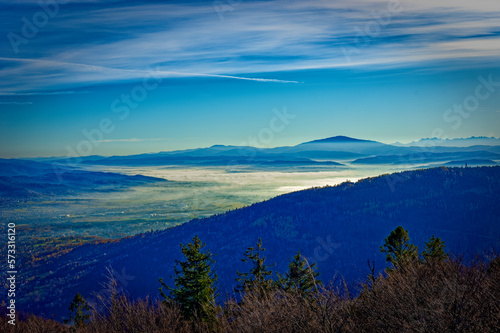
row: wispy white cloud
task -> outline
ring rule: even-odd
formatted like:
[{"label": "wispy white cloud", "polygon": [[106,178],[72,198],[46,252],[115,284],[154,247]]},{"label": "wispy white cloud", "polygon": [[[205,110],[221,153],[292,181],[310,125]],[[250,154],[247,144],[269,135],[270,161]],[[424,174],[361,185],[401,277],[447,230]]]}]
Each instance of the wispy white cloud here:
[{"label": "wispy white cloud", "polygon": [[90,91],[49,91],[51,92],[45,91],[40,91],[38,92],[0,92],[0,96],[33,96],[54,95],[58,95],[77,94],[81,94],[90,93]]},{"label": "wispy white cloud", "polygon": [[[45,88],[55,84],[63,85],[69,81],[74,83],[107,82],[121,80],[141,79],[154,73],[155,77],[165,78],[186,77],[207,77],[222,78],[263,82],[299,83],[296,81],[228,75],[178,72],[162,70],[158,64],[155,69],[123,69],[80,63],[65,62],[46,59],[34,59],[10,58],[0,57],[0,61],[5,61],[13,63],[20,63],[21,65],[13,68],[0,70],[0,74],[9,75],[27,76],[23,83],[22,90],[27,89],[35,82],[39,82],[41,87]],[[0,93],[0,95],[28,94],[59,94],[78,93],[78,91],[62,91],[58,92],[43,92],[24,93],[6,92]],[[42,84],[47,75],[51,76],[47,85]],[[12,84],[4,83],[4,89],[12,89]],[[45,73],[43,74],[32,74],[34,70],[35,73]]]},{"label": "wispy white cloud", "polygon": [[31,102],[25,102],[9,101],[6,102],[0,101],[0,105],[30,105],[34,103]]},{"label": "wispy white cloud", "polygon": [[[401,0],[399,12],[390,15],[388,24],[380,24],[377,17],[387,13],[390,1],[366,0],[257,1],[245,0],[224,14],[224,21],[220,21],[213,4],[146,4],[133,6],[122,1],[110,6],[80,8],[78,12],[69,10],[63,11],[44,28],[45,34],[37,36],[26,45],[20,55],[5,56],[0,59],[5,65],[0,71],[0,75],[10,79],[0,84],[0,89],[9,92],[49,89],[121,80],[141,79],[147,68],[159,68],[162,77],[208,77],[269,82],[297,83],[295,80],[281,80],[279,74],[255,76],[251,73],[266,73],[304,69],[364,66],[403,66],[446,60],[448,64],[459,61],[477,64],[498,61],[500,40],[500,9],[496,0],[478,0],[473,2],[461,0],[441,2],[426,0],[415,1]],[[347,46],[356,50],[348,62],[343,51]],[[365,33],[370,25],[378,28],[374,34]]]},{"label": "wispy white cloud", "polygon": [[134,138],[131,138],[127,139],[112,139],[100,140],[96,142],[103,142],[107,143],[116,142],[138,142],[155,141],[159,141],[170,140],[167,138],[154,138],[146,139]]}]

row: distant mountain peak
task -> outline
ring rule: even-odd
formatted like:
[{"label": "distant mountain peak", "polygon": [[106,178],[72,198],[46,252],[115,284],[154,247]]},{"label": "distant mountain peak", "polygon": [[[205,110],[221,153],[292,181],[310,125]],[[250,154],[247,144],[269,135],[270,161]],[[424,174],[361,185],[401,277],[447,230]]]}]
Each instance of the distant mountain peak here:
[{"label": "distant mountain peak", "polygon": [[308,142],[303,143],[305,144],[318,143],[341,143],[368,142],[373,142],[375,141],[357,139],[345,136],[336,136],[327,138],[323,139],[315,140]]},{"label": "distant mountain peak", "polygon": [[215,144],[217,145],[213,145],[210,147],[208,148],[225,148],[232,147],[227,145]]},{"label": "distant mountain peak", "polygon": [[491,137],[483,136],[472,136],[468,138],[439,138],[435,137],[431,138],[424,138],[404,144],[405,143],[394,143],[394,145],[399,146],[421,146],[431,144],[438,146],[461,147],[466,147],[474,145],[500,145],[500,138]]}]

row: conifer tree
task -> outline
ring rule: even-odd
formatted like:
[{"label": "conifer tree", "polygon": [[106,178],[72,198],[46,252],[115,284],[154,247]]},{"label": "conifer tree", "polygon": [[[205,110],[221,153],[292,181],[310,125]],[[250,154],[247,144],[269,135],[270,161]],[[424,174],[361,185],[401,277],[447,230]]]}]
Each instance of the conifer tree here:
[{"label": "conifer tree", "polygon": [[239,277],[236,279],[239,283],[236,289],[237,292],[241,292],[249,290],[258,290],[261,292],[271,289],[273,286],[274,282],[272,278],[272,272],[269,268],[275,265],[266,265],[264,264],[266,257],[262,256],[262,253],[266,250],[262,246],[262,241],[259,237],[256,248],[252,247],[247,248],[244,259],[240,259],[244,262],[249,262],[253,265],[249,272],[245,273],[241,273],[237,271]]},{"label": "conifer tree", "polygon": [[[164,299],[164,303],[173,302],[180,306],[183,317],[187,319],[193,319],[195,316],[203,321],[212,321],[215,315],[215,310],[216,286],[217,276],[212,270],[212,265],[215,263],[209,250],[203,252],[202,249],[205,245],[196,234],[191,243],[185,245],[181,244],[181,250],[186,259],[185,261],[180,261],[176,260],[175,277],[174,279],[176,288],[170,288],[160,279],[161,286],[160,293]],[[163,291],[163,287],[171,291],[169,296]]]},{"label": "conifer tree", "polygon": [[316,270],[316,262],[310,265],[304,257],[303,257],[299,250],[290,263],[288,271],[284,277],[279,276],[281,281],[280,284],[285,290],[297,292],[305,296],[315,289],[321,284],[321,281],[317,280],[319,274]]},{"label": "conifer tree", "polygon": [[414,260],[418,258],[418,248],[414,245],[409,242],[409,238],[408,233],[403,227],[399,226],[394,230],[390,234],[385,240],[385,245],[380,247],[380,251],[386,254],[386,261],[392,263],[396,268],[400,268],[404,266],[407,262]]},{"label": "conifer tree", "polygon": [[448,253],[446,253],[444,249],[445,247],[444,242],[439,238],[437,238],[433,235],[429,240],[429,241],[425,243],[423,253],[422,253],[425,263],[434,262],[444,262],[448,257]]},{"label": "conifer tree", "polygon": [[82,328],[86,327],[90,318],[90,308],[85,300],[82,295],[78,292],[73,299],[69,307],[69,319],[64,321],[67,323],[73,324],[75,328]]}]

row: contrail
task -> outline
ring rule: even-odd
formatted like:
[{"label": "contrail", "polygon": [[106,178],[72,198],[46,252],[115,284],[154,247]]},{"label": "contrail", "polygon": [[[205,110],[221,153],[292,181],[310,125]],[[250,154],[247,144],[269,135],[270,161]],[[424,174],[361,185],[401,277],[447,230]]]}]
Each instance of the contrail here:
[{"label": "contrail", "polygon": [[[124,69],[120,69],[108,67],[84,64],[41,59],[12,58],[0,57],[0,60],[7,61],[29,62],[36,63],[46,63],[54,66],[75,67],[79,67],[88,70],[95,71],[108,72],[125,73],[150,74],[150,71],[144,70]],[[294,81],[274,79],[257,78],[227,75],[217,74],[191,73],[184,72],[164,71],[159,70],[154,72],[160,74],[172,77],[208,77],[223,78],[264,82],[294,83],[299,83],[298,81]]]}]

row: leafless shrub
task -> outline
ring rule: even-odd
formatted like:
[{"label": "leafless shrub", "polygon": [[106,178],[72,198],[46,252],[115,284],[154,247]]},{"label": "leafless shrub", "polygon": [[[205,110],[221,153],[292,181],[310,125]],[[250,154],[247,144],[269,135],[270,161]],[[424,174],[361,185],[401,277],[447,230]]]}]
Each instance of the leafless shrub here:
[{"label": "leafless shrub", "polygon": [[4,316],[0,316],[0,332],[5,333],[15,333],[62,333],[67,332],[68,328],[60,323],[56,321],[48,319],[43,318],[38,316],[30,315],[24,320],[17,320],[15,326],[8,323],[9,318],[3,315]]},{"label": "leafless shrub", "polygon": [[500,281],[498,271],[488,272],[486,263],[477,260],[467,267],[461,260],[451,260],[447,262],[427,264],[415,262],[401,270],[390,272],[386,278],[379,277],[371,289],[365,289],[355,301],[352,309],[354,330],[360,332],[380,331],[389,332],[492,332],[497,331],[500,326]]},{"label": "leafless shrub", "polygon": [[224,332],[334,332],[339,330],[345,322],[345,310],[346,300],[342,298],[331,288],[326,288],[307,298],[296,292],[287,292],[280,290],[269,291],[263,295],[259,292],[247,292],[239,304],[234,300],[226,301],[224,314],[220,319]]},{"label": "leafless shrub", "polygon": [[92,318],[89,325],[80,332],[84,333],[94,333],[107,332],[112,333],[125,332],[136,333],[177,332],[190,332],[190,324],[183,320],[182,321],[180,309],[174,305],[166,306],[159,301],[153,302],[148,298],[142,300],[132,301],[125,293],[118,290],[118,283],[109,269],[107,282],[103,286],[105,291],[96,296],[98,303],[92,305]]},{"label": "leafless shrub", "polygon": [[497,332],[500,325],[500,257],[495,256],[489,261],[476,260],[467,266],[462,260],[454,259],[444,262],[431,262],[426,264],[416,261],[406,265],[404,270],[393,270],[385,277],[381,275],[372,278],[362,285],[360,295],[353,298],[331,286],[316,291],[306,296],[296,292],[288,292],[278,289],[271,290],[264,293],[248,291],[239,302],[230,298],[219,311],[216,322],[208,324],[196,319],[189,321],[183,320],[179,308],[174,304],[166,304],[148,299],[132,301],[124,294],[116,290],[116,285],[111,278],[107,286],[108,292],[101,294],[101,305],[94,307],[91,320],[87,327],[79,329],[40,317],[30,316],[18,322],[15,328],[7,322],[8,317],[0,316],[0,332],[49,332],[106,333],[131,332],[135,333],[186,332],[272,332],[445,332]]}]

